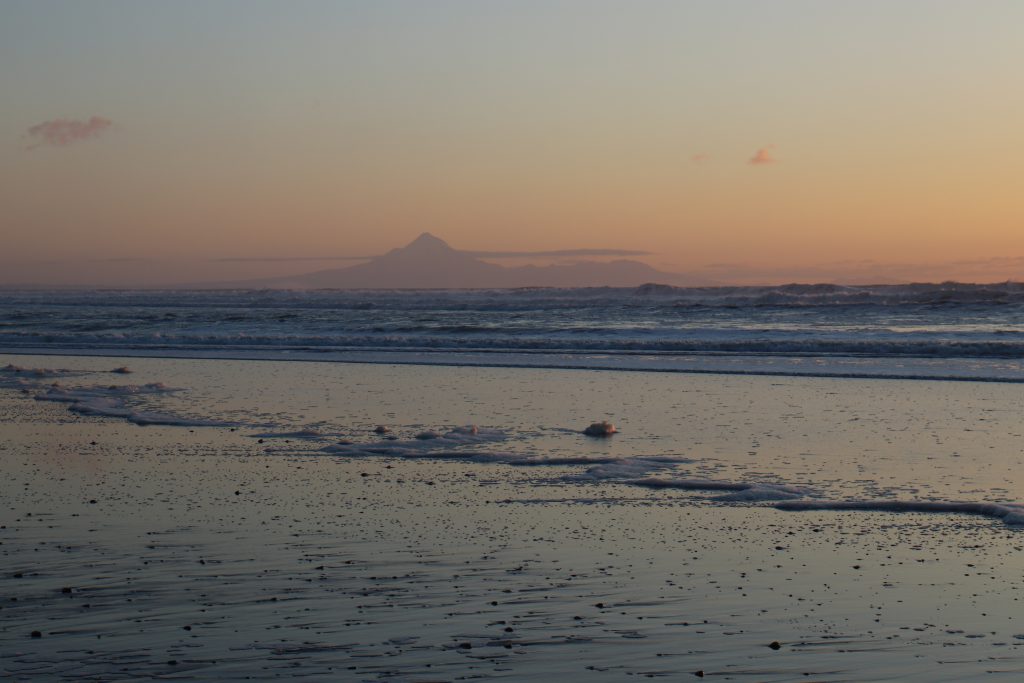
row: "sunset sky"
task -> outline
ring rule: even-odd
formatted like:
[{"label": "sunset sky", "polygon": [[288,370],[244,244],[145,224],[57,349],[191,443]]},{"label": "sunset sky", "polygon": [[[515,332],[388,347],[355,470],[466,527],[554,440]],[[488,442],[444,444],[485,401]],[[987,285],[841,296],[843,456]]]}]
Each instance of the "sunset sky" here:
[{"label": "sunset sky", "polygon": [[690,272],[721,282],[972,280],[1024,279],[1024,3],[1017,0],[677,1],[260,2],[253,0],[196,2],[0,0],[0,282],[147,284],[301,272],[347,263],[286,259],[380,254],[428,230],[463,250],[519,251],[606,248],[651,252],[640,258],[661,269]]}]

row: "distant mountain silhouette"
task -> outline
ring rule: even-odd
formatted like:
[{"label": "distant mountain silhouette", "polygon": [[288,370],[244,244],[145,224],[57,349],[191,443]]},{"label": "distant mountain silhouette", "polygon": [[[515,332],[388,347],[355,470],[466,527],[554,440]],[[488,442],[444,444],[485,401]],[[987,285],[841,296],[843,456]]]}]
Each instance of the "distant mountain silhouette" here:
[{"label": "distant mountain silhouette", "polygon": [[652,282],[686,286],[710,284],[677,274],[660,271],[638,261],[618,260],[607,262],[588,261],[565,265],[506,267],[486,262],[469,254],[452,248],[444,241],[426,231],[405,247],[396,248],[381,256],[361,264],[295,276],[232,284],[248,287],[306,289],[323,288],[351,289],[362,288],[385,289],[558,287],[584,287],[601,286],[630,287]]}]

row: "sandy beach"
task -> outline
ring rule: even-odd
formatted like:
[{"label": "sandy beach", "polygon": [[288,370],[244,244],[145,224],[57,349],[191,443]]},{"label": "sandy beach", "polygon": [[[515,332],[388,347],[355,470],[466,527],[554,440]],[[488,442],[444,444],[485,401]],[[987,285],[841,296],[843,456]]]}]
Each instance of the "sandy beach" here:
[{"label": "sandy beach", "polygon": [[[1024,626],[1020,618],[1021,528],[1010,519],[954,511],[786,510],[775,506],[796,502],[915,501],[1013,504],[1021,483],[1020,400],[1012,384],[245,361],[8,356],[0,395],[3,520],[0,532],[4,596],[0,619],[0,669],[9,680],[259,680],[285,678],[364,681],[545,680],[624,680],[634,677],[766,681],[951,681],[977,677],[1017,681],[1024,669]],[[141,425],[123,417],[83,413],[82,400],[35,400],[56,381],[67,391],[157,384],[167,390],[113,394],[120,409],[177,423]],[[595,420],[611,420],[621,430],[611,438],[588,438],[579,432]],[[69,371],[33,377],[32,368]],[[132,374],[109,372],[127,364]]]}]

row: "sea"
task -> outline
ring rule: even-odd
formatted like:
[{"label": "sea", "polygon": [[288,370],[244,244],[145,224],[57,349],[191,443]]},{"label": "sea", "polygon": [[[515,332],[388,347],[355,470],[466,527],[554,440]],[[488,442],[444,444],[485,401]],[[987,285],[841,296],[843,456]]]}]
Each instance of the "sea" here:
[{"label": "sea", "polygon": [[1024,382],[1024,283],[982,284],[957,283],[857,286],[827,284],[750,287],[679,288],[654,284],[631,288],[464,290],[217,290],[213,291],[91,290],[10,290],[0,293],[0,352],[283,360],[657,371]]}]

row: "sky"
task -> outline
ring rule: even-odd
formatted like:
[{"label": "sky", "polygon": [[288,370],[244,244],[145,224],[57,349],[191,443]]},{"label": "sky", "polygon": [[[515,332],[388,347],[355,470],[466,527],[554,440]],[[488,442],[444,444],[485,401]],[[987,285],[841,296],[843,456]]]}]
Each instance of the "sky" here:
[{"label": "sky", "polygon": [[344,265],[343,257],[377,255],[429,231],[461,249],[492,252],[603,249],[647,252],[636,258],[664,270],[692,273],[724,283],[1024,279],[1024,3],[1017,0],[697,1],[373,0],[350,2],[0,0],[0,284],[39,282],[130,285],[281,275]]}]

